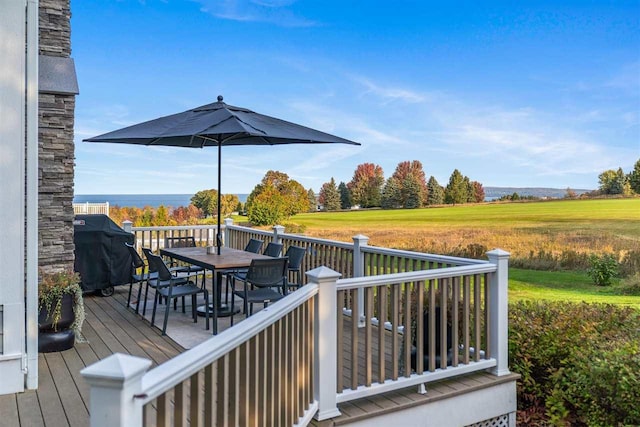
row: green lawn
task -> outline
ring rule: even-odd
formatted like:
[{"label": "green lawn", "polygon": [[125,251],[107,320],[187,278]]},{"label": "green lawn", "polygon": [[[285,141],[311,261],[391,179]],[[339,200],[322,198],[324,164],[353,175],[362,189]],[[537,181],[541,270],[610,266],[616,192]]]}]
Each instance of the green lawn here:
[{"label": "green lawn", "polygon": [[[512,253],[513,258],[525,258],[542,250],[557,256],[565,252],[575,251],[581,253],[624,253],[628,251],[640,251],[640,199],[567,200],[517,203],[491,203],[416,209],[383,210],[379,209],[297,214],[289,221],[303,227],[306,235],[350,242],[353,235],[360,234],[368,235],[371,245],[436,253],[443,253],[474,243],[490,249],[498,247]],[[634,305],[640,309],[640,297],[615,295],[613,287],[596,287],[584,272],[565,272],[512,269],[510,271],[510,296],[511,300],[526,299],[542,299],[596,302]]]},{"label": "green lawn", "polygon": [[326,212],[297,214],[289,221],[303,227],[307,235],[350,242],[354,234],[363,234],[369,237],[372,245],[427,252],[448,253],[454,248],[475,244],[489,248],[502,248],[518,258],[528,257],[531,252],[536,253],[543,251],[557,255],[565,251],[573,251],[585,253],[618,253],[631,250],[640,250],[640,199],[564,200],[518,203],[489,203],[416,209],[376,210],[358,210],[343,212]]},{"label": "green lawn", "polygon": [[601,287],[593,285],[590,278],[583,272],[559,271],[538,271],[509,268],[509,297],[511,301],[522,300],[542,300],[540,299],[563,301],[618,304],[634,306],[640,310],[640,296],[615,295],[615,284],[608,287]]}]

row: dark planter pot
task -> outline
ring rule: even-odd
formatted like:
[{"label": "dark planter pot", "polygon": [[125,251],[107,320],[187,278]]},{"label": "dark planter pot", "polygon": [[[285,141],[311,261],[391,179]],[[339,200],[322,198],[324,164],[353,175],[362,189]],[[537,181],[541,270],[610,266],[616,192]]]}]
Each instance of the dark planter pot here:
[{"label": "dark planter pot", "polygon": [[39,352],[50,352],[63,351],[72,348],[75,342],[75,335],[73,330],[69,329],[75,319],[75,315],[73,310],[74,302],[74,296],[66,294],[62,297],[61,317],[57,325],[57,330],[53,330],[52,319],[50,315],[44,308],[40,310],[38,319],[39,323]]}]

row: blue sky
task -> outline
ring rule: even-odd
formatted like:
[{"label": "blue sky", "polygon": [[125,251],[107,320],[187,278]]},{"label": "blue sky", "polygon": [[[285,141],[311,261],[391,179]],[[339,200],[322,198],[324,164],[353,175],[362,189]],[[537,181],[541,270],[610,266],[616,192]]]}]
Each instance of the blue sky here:
[{"label": "blue sky", "polygon": [[597,188],[597,174],[607,169],[621,167],[628,172],[640,155],[640,1],[487,2],[254,0],[250,1],[181,0],[72,0],[72,47],[80,88],[76,106],[76,194],[191,193],[216,186],[216,149],[190,149],[83,143],[82,139],[215,101],[220,93],[229,104],[305,125],[362,143],[361,147],[343,145],[258,147],[228,147],[223,150],[222,193],[249,193],[269,169],[279,170],[316,191],[331,178],[348,183],[358,163],[379,163],[388,178],[401,160],[421,160],[427,177],[433,174],[444,186],[454,168],[487,186]]}]

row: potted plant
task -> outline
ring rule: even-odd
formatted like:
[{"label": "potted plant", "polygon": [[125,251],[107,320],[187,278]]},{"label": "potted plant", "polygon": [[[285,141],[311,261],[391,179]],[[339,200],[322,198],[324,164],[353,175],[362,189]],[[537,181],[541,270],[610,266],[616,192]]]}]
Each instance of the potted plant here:
[{"label": "potted plant", "polygon": [[39,352],[63,351],[73,347],[76,337],[79,337],[84,319],[84,305],[79,275],[69,268],[58,272],[41,273],[38,287],[39,313]]}]

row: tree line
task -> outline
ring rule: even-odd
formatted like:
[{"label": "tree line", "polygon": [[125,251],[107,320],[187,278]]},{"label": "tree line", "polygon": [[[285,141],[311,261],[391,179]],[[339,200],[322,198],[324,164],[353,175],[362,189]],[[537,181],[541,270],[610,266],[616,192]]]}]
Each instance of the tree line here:
[{"label": "tree line", "polygon": [[[317,199],[315,192],[289,177],[286,173],[271,170],[267,172],[260,183],[256,185],[248,197],[245,205],[241,204],[236,195],[222,194],[220,214],[226,216],[236,211],[245,213],[253,225],[272,225],[283,221],[298,213],[318,211],[318,202],[322,210],[331,211],[355,207],[392,209],[397,208],[418,208],[431,205],[473,203],[484,201],[485,196],[482,184],[471,180],[456,169],[451,174],[448,184],[442,187],[433,175],[427,180],[420,161],[401,161],[391,176],[385,180],[383,170],[378,164],[364,163],[357,166],[350,182],[337,184],[333,177],[321,187]],[[136,226],[178,225],[202,223],[204,219],[218,215],[217,193],[215,189],[199,190],[191,199],[191,204],[187,207],[174,208],[162,206],[157,208],[113,207],[109,215],[119,223],[128,218]]]},{"label": "tree line", "polygon": [[590,194],[595,196],[600,195],[614,195],[631,196],[635,194],[640,194],[640,159],[638,159],[635,164],[633,170],[626,175],[621,167],[616,170],[611,169],[604,171],[598,176],[599,182],[599,188],[596,194]]},{"label": "tree line", "polygon": [[427,181],[421,162],[415,160],[400,162],[391,176],[385,180],[382,167],[371,163],[365,163],[358,165],[351,180],[347,183],[341,182],[337,185],[333,176],[329,182],[323,184],[319,192],[319,201],[323,210],[330,211],[354,207],[371,208],[380,207],[386,209],[403,208],[410,209],[423,207],[431,205],[450,204],[475,203],[484,201],[485,195],[483,185],[477,181],[472,181],[457,169],[452,172],[448,184],[444,187],[440,185],[433,175]]}]

